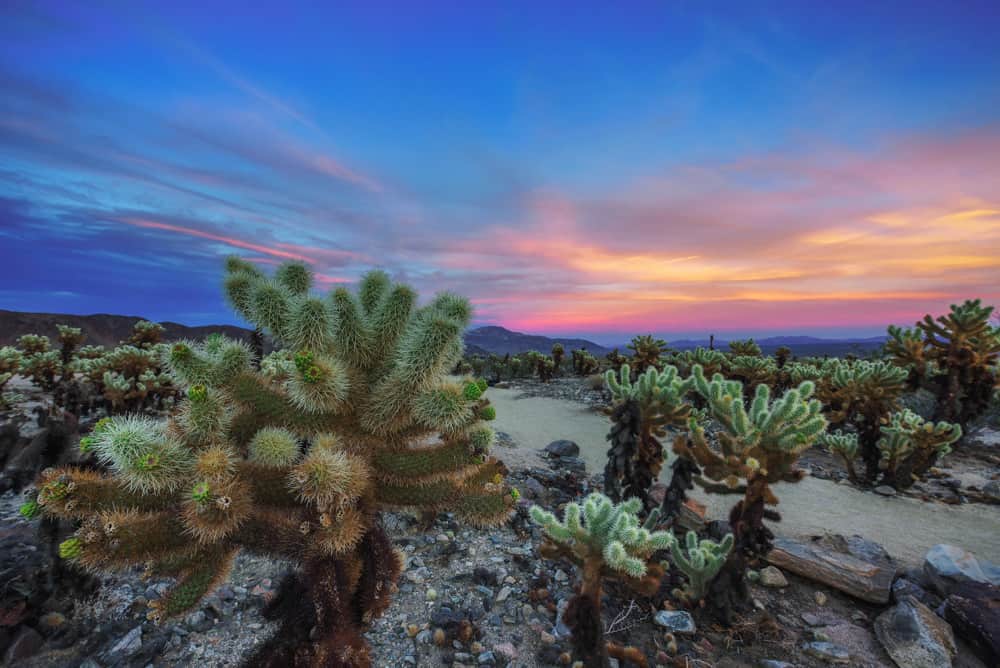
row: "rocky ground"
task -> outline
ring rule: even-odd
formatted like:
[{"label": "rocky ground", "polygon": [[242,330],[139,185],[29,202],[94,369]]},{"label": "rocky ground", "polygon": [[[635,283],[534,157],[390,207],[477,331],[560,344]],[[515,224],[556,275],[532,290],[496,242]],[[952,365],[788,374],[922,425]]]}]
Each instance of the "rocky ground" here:
[{"label": "rocky ground", "polygon": [[[605,622],[611,639],[639,647],[655,666],[946,666],[1000,665],[1000,627],[996,611],[1000,608],[1000,569],[956,547],[935,547],[918,567],[906,568],[868,540],[828,537],[819,541],[779,540],[783,560],[775,556],[752,573],[756,612],[730,629],[715,624],[704,611],[674,611],[610,588],[605,603]],[[600,486],[600,477],[589,473],[574,442],[552,442],[542,457],[516,458],[511,477],[524,496],[511,523],[489,532],[466,528],[444,513],[428,528],[405,514],[385,514],[386,530],[408,558],[393,604],[367,633],[379,666],[503,666],[510,668],[565,665],[569,631],[560,620],[560,611],[571,596],[578,576],[569,564],[542,560],[537,552],[542,536],[527,520],[527,507],[534,502],[554,510]],[[58,571],[51,548],[71,527],[62,527],[51,540],[46,528],[17,515],[22,496],[10,489],[0,497],[0,653],[6,666],[236,666],[277,628],[263,615],[290,566],[242,553],[226,583],[187,616],[157,625],[145,620],[146,604],[164,593],[167,581],[143,581],[136,572],[96,578]],[[548,384],[575,401],[597,406],[603,401],[576,379]],[[526,448],[501,432],[496,452],[501,457]],[[19,427],[33,443],[47,427],[26,421]],[[544,396],[548,389],[533,387],[531,396]],[[1000,557],[999,553],[977,555],[997,561]]]}]

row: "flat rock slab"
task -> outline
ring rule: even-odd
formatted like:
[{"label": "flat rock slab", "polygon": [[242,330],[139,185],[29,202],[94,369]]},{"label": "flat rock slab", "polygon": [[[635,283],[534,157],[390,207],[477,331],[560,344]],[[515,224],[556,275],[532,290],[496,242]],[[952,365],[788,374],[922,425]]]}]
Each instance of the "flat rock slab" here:
[{"label": "flat rock slab", "polygon": [[829,536],[808,541],[780,538],[774,540],[774,546],[765,559],[772,564],[797,575],[829,586],[861,600],[883,604],[889,602],[892,584],[896,573],[895,563],[881,547],[858,536],[847,538],[840,536]]}]

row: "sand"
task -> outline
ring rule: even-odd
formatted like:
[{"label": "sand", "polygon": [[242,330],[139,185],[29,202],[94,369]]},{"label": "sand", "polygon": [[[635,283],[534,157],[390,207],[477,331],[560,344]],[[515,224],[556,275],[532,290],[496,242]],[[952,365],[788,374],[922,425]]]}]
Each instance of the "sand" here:
[{"label": "sand", "polygon": [[[981,504],[953,506],[899,497],[884,497],[843,484],[809,477],[800,483],[775,485],[775,491],[781,502],[778,508],[784,516],[783,521],[772,525],[778,535],[801,537],[829,532],[847,535],[859,534],[881,544],[894,557],[909,566],[919,565],[928,549],[939,542],[958,545],[990,561],[1000,564],[1000,507]],[[504,448],[497,454],[511,465],[539,465],[542,461],[536,452],[553,440],[566,439],[577,442],[589,472],[603,471],[608,446],[605,436],[609,428],[608,419],[575,402],[551,398],[520,398],[517,390],[491,388],[487,395],[497,410],[496,428],[511,435],[518,448]],[[696,492],[692,495],[707,505],[710,519],[724,518],[735,499]]]}]

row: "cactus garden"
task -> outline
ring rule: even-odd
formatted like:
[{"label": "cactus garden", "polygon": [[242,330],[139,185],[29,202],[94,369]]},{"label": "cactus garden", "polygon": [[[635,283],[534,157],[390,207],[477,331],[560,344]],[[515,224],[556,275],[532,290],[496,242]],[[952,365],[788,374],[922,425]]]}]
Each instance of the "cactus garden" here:
[{"label": "cactus garden", "polygon": [[1000,4],[995,0],[952,2],[440,2],[73,2],[14,0],[0,5],[0,668],[1000,668]]}]

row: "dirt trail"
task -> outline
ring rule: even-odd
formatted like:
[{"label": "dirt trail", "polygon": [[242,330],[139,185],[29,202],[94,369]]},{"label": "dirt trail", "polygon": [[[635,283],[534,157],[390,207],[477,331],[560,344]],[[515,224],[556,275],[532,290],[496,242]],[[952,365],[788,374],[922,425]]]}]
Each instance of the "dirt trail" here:
[{"label": "dirt trail", "polygon": [[[975,504],[952,506],[898,497],[885,497],[821,479],[808,478],[797,484],[778,484],[775,489],[785,519],[774,527],[777,533],[788,536],[817,535],[828,531],[847,535],[858,534],[882,544],[890,554],[908,565],[918,565],[929,548],[938,543],[955,544],[995,563],[1000,563],[1000,507]],[[536,465],[541,461],[535,452],[553,440],[567,439],[577,442],[590,473],[603,470],[608,445],[604,438],[610,426],[607,418],[589,411],[585,406],[571,401],[549,398],[519,398],[516,390],[491,388],[487,395],[497,410],[496,429],[509,433],[519,446],[517,450],[502,450],[498,454],[510,463]],[[710,518],[724,518],[734,499],[695,492],[694,496],[707,505]]]}]

